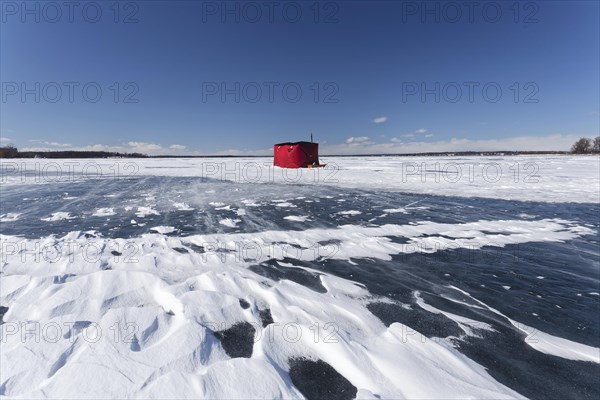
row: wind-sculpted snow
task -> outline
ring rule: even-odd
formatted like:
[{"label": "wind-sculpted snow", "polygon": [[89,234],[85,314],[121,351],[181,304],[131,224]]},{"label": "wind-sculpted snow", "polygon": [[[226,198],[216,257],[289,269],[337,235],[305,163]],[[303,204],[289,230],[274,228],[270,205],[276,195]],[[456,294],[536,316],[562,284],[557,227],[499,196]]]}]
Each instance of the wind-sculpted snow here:
[{"label": "wind-sculpted snow", "polygon": [[600,395],[599,230],[600,205],[463,198],[323,186],[264,183],[249,184],[190,177],[149,176],[34,185],[3,185],[0,208],[3,217],[0,235],[0,395],[19,398],[373,398],[595,398]]}]

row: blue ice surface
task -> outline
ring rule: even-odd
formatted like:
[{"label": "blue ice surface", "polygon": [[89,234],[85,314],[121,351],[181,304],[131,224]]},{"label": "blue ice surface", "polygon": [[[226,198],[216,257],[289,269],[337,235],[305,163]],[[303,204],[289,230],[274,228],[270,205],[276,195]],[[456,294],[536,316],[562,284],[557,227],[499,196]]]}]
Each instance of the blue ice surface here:
[{"label": "blue ice surface", "polygon": [[[395,300],[397,305],[371,304],[369,309],[385,323],[402,322],[433,338],[457,335],[457,325],[446,317],[426,311],[415,304],[414,292],[419,291],[425,302],[439,309],[489,324],[495,332],[481,331],[480,336],[454,339],[459,350],[485,367],[494,378],[524,395],[533,398],[598,398],[600,394],[600,367],[593,363],[568,360],[535,351],[524,342],[524,335],[504,318],[488,310],[469,306],[472,300],[448,286],[457,287],[512,319],[546,333],[600,348],[600,297],[589,294],[600,290],[600,204],[526,202],[491,199],[448,197],[385,191],[342,189],[330,186],[232,183],[195,178],[167,177],[142,177],[119,180],[101,180],[35,185],[3,186],[0,196],[0,214],[21,213],[17,221],[2,222],[0,233],[33,239],[53,235],[60,236],[72,231],[94,231],[107,238],[131,238],[150,232],[152,227],[162,225],[175,227],[174,236],[221,233],[304,230],[312,228],[334,228],[347,224],[362,226],[403,225],[425,221],[454,224],[486,220],[534,220],[561,218],[593,229],[596,233],[565,242],[532,242],[498,248],[486,247],[479,250],[450,249],[430,254],[418,253],[393,255],[390,261],[370,258],[347,260],[322,259],[312,262],[287,259],[285,263],[343,277],[365,286],[371,294]],[[315,280],[275,260],[251,268],[273,279],[288,279],[307,283]],[[56,212],[67,212],[75,218],[50,222],[41,220]],[[116,215],[100,217],[91,215],[97,208],[114,208]],[[161,215],[135,216],[138,207],[151,207]],[[241,220],[235,227],[224,226],[218,222],[226,218]],[[306,222],[285,220],[288,215],[309,216]],[[188,204],[193,210],[177,210],[172,204],[179,202]],[[278,207],[276,200],[284,200],[296,207]],[[350,210],[359,210],[359,215],[338,214]],[[383,210],[404,208],[404,212],[388,213]],[[252,200],[259,206],[248,206],[243,200]],[[390,237],[394,241],[402,242],[403,237]],[[238,215],[238,209],[244,209],[246,214]],[[397,304],[412,305],[408,309]]]}]

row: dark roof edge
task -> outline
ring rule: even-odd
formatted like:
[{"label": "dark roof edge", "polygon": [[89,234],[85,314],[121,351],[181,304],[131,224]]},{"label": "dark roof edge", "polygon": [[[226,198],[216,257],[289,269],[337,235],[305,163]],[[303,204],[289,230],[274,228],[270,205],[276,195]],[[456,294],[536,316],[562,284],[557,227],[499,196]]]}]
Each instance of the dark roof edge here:
[{"label": "dark roof edge", "polygon": [[291,145],[304,144],[318,145],[318,143],[311,142],[305,141],[299,141],[297,142],[290,142],[278,143],[273,146]]}]

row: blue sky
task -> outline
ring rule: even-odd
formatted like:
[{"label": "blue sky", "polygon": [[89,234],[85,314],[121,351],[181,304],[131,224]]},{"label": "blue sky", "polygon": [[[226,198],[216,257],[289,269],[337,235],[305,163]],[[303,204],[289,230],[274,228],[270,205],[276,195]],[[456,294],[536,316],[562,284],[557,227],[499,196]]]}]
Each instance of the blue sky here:
[{"label": "blue sky", "polygon": [[139,151],[149,154],[268,154],[274,142],[308,139],[311,132],[321,144],[321,152],[347,154],[463,150],[567,150],[576,137],[599,135],[600,10],[598,1],[490,2],[441,2],[347,1],[245,2],[145,1],[123,2],[81,2],[71,10],[61,2],[2,2],[0,61],[2,88],[0,131],[2,143],[30,149],[85,149]]}]

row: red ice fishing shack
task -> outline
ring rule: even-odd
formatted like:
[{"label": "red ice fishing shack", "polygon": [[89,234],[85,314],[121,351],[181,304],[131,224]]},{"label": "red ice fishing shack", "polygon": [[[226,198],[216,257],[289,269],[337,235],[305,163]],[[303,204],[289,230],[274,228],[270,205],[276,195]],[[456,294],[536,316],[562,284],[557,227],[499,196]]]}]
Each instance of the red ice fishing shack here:
[{"label": "red ice fishing shack", "polygon": [[274,147],[274,166],[285,168],[307,168],[320,166],[318,158],[318,143],[301,141],[299,142],[291,142],[275,144]]}]

